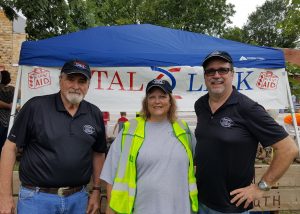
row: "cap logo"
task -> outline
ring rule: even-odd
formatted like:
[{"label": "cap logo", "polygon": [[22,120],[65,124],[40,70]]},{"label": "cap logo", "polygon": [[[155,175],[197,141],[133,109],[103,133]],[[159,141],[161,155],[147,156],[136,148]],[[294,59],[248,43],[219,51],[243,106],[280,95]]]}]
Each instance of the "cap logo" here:
[{"label": "cap logo", "polygon": [[86,69],[86,65],[85,65],[82,63],[78,62],[74,62],[74,66],[75,66],[81,69]]},{"label": "cap logo", "polygon": [[154,84],[158,84],[163,85],[164,84],[164,80],[158,79],[154,79],[153,82]]}]

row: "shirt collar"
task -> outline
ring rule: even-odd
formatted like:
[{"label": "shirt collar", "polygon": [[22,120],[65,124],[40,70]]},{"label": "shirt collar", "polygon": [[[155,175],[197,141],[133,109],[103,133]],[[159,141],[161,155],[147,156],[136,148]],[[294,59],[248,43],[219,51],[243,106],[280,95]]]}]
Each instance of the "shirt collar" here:
[{"label": "shirt collar", "polygon": [[233,90],[231,94],[225,103],[227,105],[234,104],[238,103],[238,92],[236,88],[234,87],[236,86],[232,86]]},{"label": "shirt collar", "polygon": [[[238,103],[238,92],[236,88],[234,87],[236,86],[232,86],[233,90],[229,97],[228,98],[223,105],[223,106],[225,105],[229,105]],[[209,96],[208,92],[206,95],[203,96],[205,96],[203,101],[204,101],[207,107],[209,108],[209,104],[208,102]]]}]

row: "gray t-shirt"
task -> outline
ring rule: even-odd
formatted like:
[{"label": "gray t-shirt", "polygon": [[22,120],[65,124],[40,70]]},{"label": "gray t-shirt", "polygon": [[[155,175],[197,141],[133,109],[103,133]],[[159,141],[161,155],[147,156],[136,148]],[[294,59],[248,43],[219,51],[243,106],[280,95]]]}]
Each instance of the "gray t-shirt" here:
[{"label": "gray t-shirt", "polygon": [[[146,122],[145,135],[145,139],[137,157],[137,186],[136,199],[134,207],[134,214],[188,214],[192,213],[190,203],[188,187],[188,171],[189,161],[184,147],[175,136],[171,124],[167,121],[161,122]],[[120,155],[121,143],[121,131],[111,146],[102,171],[100,178],[104,180],[108,183],[113,184],[114,178],[116,173]],[[193,139],[193,151],[195,147],[195,139]]]}]

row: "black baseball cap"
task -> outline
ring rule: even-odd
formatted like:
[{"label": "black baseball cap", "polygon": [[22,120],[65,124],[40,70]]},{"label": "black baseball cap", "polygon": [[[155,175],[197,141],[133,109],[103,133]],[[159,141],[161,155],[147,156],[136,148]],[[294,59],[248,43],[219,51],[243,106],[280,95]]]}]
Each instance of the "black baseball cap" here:
[{"label": "black baseball cap", "polygon": [[158,79],[154,79],[150,81],[147,85],[146,89],[146,93],[148,93],[151,88],[157,87],[163,90],[164,92],[169,93],[171,94],[172,92],[172,88],[169,82],[165,80]]},{"label": "black baseball cap", "polygon": [[221,58],[225,60],[231,64],[233,63],[232,56],[231,58],[230,54],[225,51],[214,51],[212,52],[206,56],[202,64],[203,69],[211,59],[216,58]]},{"label": "black baseball cap", "polygon": [[83,74],[87,79],[91,79],[91,71],[89,65],[85,62],[78,60],[72,60],[65,63],[61,70],[61,73],[70,74],[76,73]]}]

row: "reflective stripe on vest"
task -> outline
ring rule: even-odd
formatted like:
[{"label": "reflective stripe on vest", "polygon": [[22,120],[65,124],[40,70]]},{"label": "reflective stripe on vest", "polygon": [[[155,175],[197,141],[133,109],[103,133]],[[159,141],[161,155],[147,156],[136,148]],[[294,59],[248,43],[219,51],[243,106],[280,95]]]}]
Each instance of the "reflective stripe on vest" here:
[{"label": "reflective stripe on vest", "polygon": [[187,123],[183,120],[179,121],[176,121],[176,122],[172,124],[175,135],[178,139],[183,145],[186,150],[189,160],[188,178],[189,186],[189,193],[191,202],[192,210],[195,212],[199,211],[198,210],[198,200],[197,196],[198,194],[194,169],[193,157],[192,150],[193,152],[192,143],[192,137]]},{"label": "reflective stripe on vest", "polygon": [[[122,135],[121,150],[121,154],[119,163],[111,194],[110,206],[115,212],[120,213],[132,213],[134,205],[136,190],[136,161],[138,152],[141,147],[144,140],[145,124],[145,120],[140,117],[134,120],[124,123],[124,127]],[[189,192],[192,209],[194,212],[198,211],[198,205],[196,180],[194,175],[193,154],[192,156],[191,134],[185,121],[177,121],[172,124],[174,134],[183,145],[186,151],[189,161],[188,177],[189,187]]]}]

